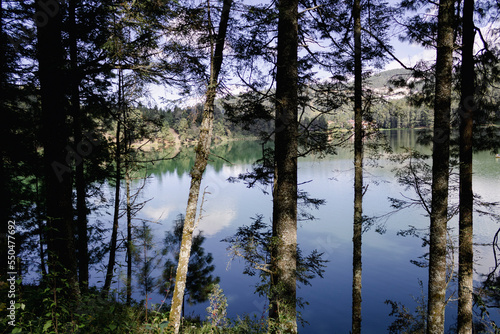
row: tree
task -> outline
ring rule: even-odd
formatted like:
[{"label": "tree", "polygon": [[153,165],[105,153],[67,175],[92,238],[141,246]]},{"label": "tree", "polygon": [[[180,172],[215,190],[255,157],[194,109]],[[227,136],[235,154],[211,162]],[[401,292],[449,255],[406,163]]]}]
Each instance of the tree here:
[{"label": "tree", "polygon": [[[134,151],[131,146],[134,141],[145,138],[151,140],[152,134],[159,131],[159,120],[145,117],[139,121],[142,116],[139,110],[135,109],[136,102],[145,91],[144,87],[146,83],[155,82],[159,77],[175,72],[164,69],[165,64],[160,61],[151,61],[156,54],[162,34],[162,21],[160,16],[169,10],[169,2],[165,5],[131,2],[125,2],[114,7],[111,13],[110,26],[111,32],[103,46],[108,52],[108,66],[117,72],[117,90],[113,110],[110,114],[116,127],[115,136],[114,164],[115,198],[112,229],[107,270],[103,291],[104,296],[108,294],[112,281],[116,259],[118,228],[119,229],[121,181],[128,178],[134,164]],[[127,224],[127,233],[128,273],[127,284],[129,288],[128,293],[130,302],[131,287],[130,283],[131,275],[130,239],[132,234],[131,223],[130,205],[128,205]],[[161,72],[160,67],[166,71]],[[127,201],[131,200],[127,195]]]},{"label": "tree", "polygon": [[361,24],[361,4],[360,0],[355,0],[353,7],[354,35],[354,122],[354,166],[355,170],[354,189],[354,212],[353,235],[353,272],[352,295],[352,333],[357,334],[361,333],[361,307],[362,297],[361,293],[362,285],[362,240],[363,222],[362,209],[363,187],[363,128],[362,123],[363,119],[362,104],[362,65]]},{"label": "tree", "polygon": [[464,0],[462,27],[463,31],[462,46],[461,91],[461,99],[459,111],[460,115],[460,161],[459,220],[459,279],[458,330],[459,334],[472,333],[473,323],[473,205],[474,197],[472,189],[472,165],[473,125],[475,104],[474,97],[475,91],[474,38],[475,32],[473,16],[474,12],[474,0]]},{"label": "tree", "polygon": [[275,123],[275,138],[274,157],[275,167],[273,191],[273,236],[276,240],[277,245],[273,248],[272,267],[275,274],[271,283],[270,316],[276,323],[271,332],[280,333],[297,333],[296,306],[296,270],[297,248],[297,175],[298,141],[298,66],[297,58],[298,46],[298,0],[285,0],[278,3],[278,38],[276,72]]},{"label": "tree", "polygon": [[428,322],[427,333],[444,333],[444,315],[446,300],[446,256],[447,236],[448,202],[449,162],[451,93],[452,81],[454,31],[453,27],[454,21],[454,0],[440,0],[439,4],[438,21],[436,69],[435,77],[436,83],[435,89],[434,118],[432,166],[432,196],[430,226],[430,250],[428,296]]},{"label": "tree", "polygon": [[[205,239],[201,231],[193,237],[191,255],[189,261],[186,283],[185,297],[190,305],[203,302],[207,300],[210,293],[213,289],[215,285],[219,283],[220,279],[211,275],[215,268],[213,264],[213,257],[211,253],[206,254],[202,245]],[[170,290],[173,280],[173,276],[179,257],[179,252],[182,240],[182,233],[185,220],[183,215],[179,214],[174,222],[173,230],[165,234],[163,255],[171,254],[175,260],[168,259],[165,263],[163,269],[163,281],[168,282],[163,286],[161,286],[160,293],[164,293],[164,289]],[[181,312],[184,314],[184,310]]]},{"label": "tree", "polygon": [[188,267],[192,244],[192,237],[195,227],[196,212],[202,176],[207,166],[211,143],[214,113],[214,104],[218,83],[218,79],[222,64],[223,58],[223,51],[231,8],[232,4],[232,0],[224,0],[220,21],[218,33],[214,36],[210,13],[211,9],[209,1],[207,6],[208,16],[208,31],[210,47],[210,74],[205,97],[206,98],[203,111],[203,117],[200,129],[199,140],[196,149],[196,154],[195,163],[191,171],[191,181],[184,225],[178,265],[175,280],[176,284],[174,290],[169,320],[169,328],[176,334],[179,332],[182,308],[186,283]]},{"label": "tree", "polygon": [[143,221],[141,226],[134,231],[134,239],[140,241],[134,245],[132,253],[133,261],[136,265],[137,281],[141,289],[147,304],[149,294],[153,292],[158,285],[158,279],[152,276],[153,272],[161,264],[161,253],[154,250],[155,246],[154,237],[151,227],[147,225],[147,223]]},{"label": "tree", "polygon": [[[262,215],[257,215],[253,220],[252,225],[239,227],[237,231],[233,236],[225,238],[221,241],[229,243],[228,249],[232,259],[241,258],[245,261],[245,268],[243,273],[252,276],[258,274],[260,278],[260,283],[256,285],[256,291],[259,295],[271,299],[274,293],[275,293],[273,283],[276,273],[273,269],[273,263],[272,256],[276,252],[272,249],[278,247],[280,240],[273,236],[272,227],[264,223]],[[296,269],[296,284],[311,285],[311,280],[317,276],[323,277],[325,263],[329,261],[322,259],[323,254],[314,249],[308,256],[302,255],[302,251],[297,246]],[[304,307],[304,302],[300,299],[296,299],[295,302],[298,307]],[[270,330],[273,329],[274,324],[270,322]]]},{"label": "tree", "polygon": [[[49,268],[52,279],[51,286],[55,290],[62,288],[63,299],[71,303],[77,303],[80,297],[80,291],[78,283],[73,225],[72,184],[72,170],[63,163],[71,161],[71,154],[67,150],[70,134],[70,128],[66,121],[68,114],[68,102],[65,96],[65,89],[66,79],[63,70],[65,65],[62,41],[62,11],[63,5],[56,2],[51,6],[46,8],[43,3],[37,2],[34,9],[38,12],[46,14],[36,16],[37,33],[38,41],[37,55],[39,67],[40,95],[42,107],[42,140],[44,151],[44,156],[43,160],[45,181],[46,215],[48,234],[48,250]],[[47,9],[52,12],[50,16],[46,13]]]},{"label": "tree", "polygon": [[126,107],[123,94],[124,90],[123,75],[122,70],[119,70],[118,79],[119,80],[118,87],[118,110],[116,122],[115,145],[115,179],[114,177],[115,187],[114,206],[112,231],[110,245],[107,269],[104,286],[102,292],[104,296],[108,295],[112,282],[114,271],[117,247],[117,240],[119,224],[120,208],[120,192],[122,176],[122,138],[122,116]]}]

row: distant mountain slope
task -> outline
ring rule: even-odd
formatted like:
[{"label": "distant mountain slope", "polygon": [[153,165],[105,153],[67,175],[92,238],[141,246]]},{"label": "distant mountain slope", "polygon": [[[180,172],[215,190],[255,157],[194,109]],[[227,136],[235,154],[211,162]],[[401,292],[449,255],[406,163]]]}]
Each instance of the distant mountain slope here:
[{"label": "distant mountain slope", "polygon": [[413,80],[410,70],[400,69],[395,69],[391,70],[383,71],[382,72],[375,74],[367,79],[365,84],[375,92],[382,95],[387,99],[392,100],[396,100],[401,99],[405,97],[410,93],[410,89],[407,87],[396,87],[389,82],[392,80],[404,79],[407,82]]},{"label": "distant mountain slope", "polygon": [[399,77],[403,77],[408,78],[411,73],[411,70],[399,69],[394,69],[390,70],[384,71],[373,75],[365,81],[372,89],[382,89],[389,86],[389,80],[393,79],[397,79]]}]

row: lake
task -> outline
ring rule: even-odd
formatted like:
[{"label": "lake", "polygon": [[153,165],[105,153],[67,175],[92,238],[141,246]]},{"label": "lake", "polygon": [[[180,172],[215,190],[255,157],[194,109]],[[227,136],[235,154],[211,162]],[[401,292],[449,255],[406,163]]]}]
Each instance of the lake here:
[{"label": "lake", "polygon": [[[325,199],[327,204],[311,212],[317,220],[299,222],[298,241],[304,255],[315,249],[323,253],[328,262],[323,278],[314,278],[311,286],[300,286],[297,294],[310,304],[300,311],[307,324],[298,330],[302,333],[348,333],[351,326],[353,187],[354,175],[352,150],[343,147],[337,154],[323,158],[311,157],[300,159],[298,165],[299,182],[309,182],[300,186],[313,197]],[[215,274],[220,277],[220,285],[228,301],[228,317],[233,318],[247,314],[261,318],[267,307],[267,300],[253,293],[258,278],[242,274],[244,264],[238,260],[231,262],[226,250],[228,244],[220,241],[224,238],[233,235],[239,226],[252,224],[251,218],[260,213],[269,224],[272,213],[272,197],[255,188],[248,189],[244,183],[228,183],[227,179],[249,170],[261,154],[260,145],[252,141],[237,141],[215,147],[214,153],[226,160],[214,156],[204,175],[202,189],[207,188],[202,219],[198,227],[206,238],[204,245],[205,251],[214,255]],[[418,281],[422,281],[425,293],[427,289],[427,270],[410,263],[427,252],[419,238],[398,236],[397,232],[411,225],[420,228],[428,228],[429,220],[422,208],[416,207],[393,214],[380,222],[386,233],[378,233],[375,226],[363,234],[363,250],[362,333],[384,333],[395,318],[389,317],[391,309],[384,301],[391,300],[403,303],[411,311],[418,305],[415,300],[423,295]],[[185,213],[190,180],[189,169],[194,160],[191,154],[182,152],[176,160],[155,163],[150,169],[151,175],[142,193],[142,199],[151,199],[136,217],[158,222],[151,224],[157,244],[161,248],[165,231],[169,231],[178,214]],[[384,157],[378,160],[378,166],[366,165],[364,175],[369,187],[364,197],[363,214],[370,216],[380,216],[392,211],[387,197],[402,198],[402,194],[414,195],[396,182],[393,170],[395,163]],[[474,191],[488,201],[499,200],[498,191],[500,184],[500,160],[486,152],[474,154]],[[416,130],[392,130],[385,133],[394,152],[402,152],[401,146],[416,148],[429,153],[429,148],[416,145]],[[491,247],[477,247],[475,255],[477,261],[475,283],[479,284],[484,274],[489,272],[494,263]],[[475,242],[491,242],[498,226],[487,217],[475,216]],[[186,306],[186,314],[200,315],[204,320],[208,303]],[[446,312],[447,328],[456,319],[456,306],[452,303]],[[150,302],[160,303],[162,296],[155,294]],[[98,272],[93,274],[93,281],[100,280]],[[136,299],[146,298],[135,292]],[[456,228],[456,219],[449,224]],[[121,225],[124,232],[124,220]]]}]

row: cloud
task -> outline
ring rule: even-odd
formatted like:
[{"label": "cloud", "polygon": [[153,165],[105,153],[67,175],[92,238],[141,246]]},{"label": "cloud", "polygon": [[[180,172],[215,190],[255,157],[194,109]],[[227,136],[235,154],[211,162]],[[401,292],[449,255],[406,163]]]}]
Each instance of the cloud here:
[{"label": "cloud", "polygon": [[[404,56],[398,55],[398,56],[402,63],[408,67],[412,67],[420,61],[434,61],[436,57],[436,49],[423,49],[422,47],[411,45],[407,45],[408,52],[408,56]],[[385,70],[396,69],[401,68],[401,65],[396,61],[392,61],[386,65]],[[417,51],[418,49],[418,53],[410,55],[410,53]]]},{"label": "cloud", "polygon": [[198,229],[202,231],[205,236],[213,236],[226,227],[230,226],[232,221],[236,218],[236,211],[232,209],[227,210],[217,210],[211,211],[204,213],[203,217],[199,224]]},{"label": "cloud", "polygon": [[171,205],[167,205],[160,207],[156,207],[145,206],[140,212],[141,216],[145,219],[151,220],[154,221],[160,221],[160,222],[168,218],[171,213],[177,209],[174,205],[170,204]]}]

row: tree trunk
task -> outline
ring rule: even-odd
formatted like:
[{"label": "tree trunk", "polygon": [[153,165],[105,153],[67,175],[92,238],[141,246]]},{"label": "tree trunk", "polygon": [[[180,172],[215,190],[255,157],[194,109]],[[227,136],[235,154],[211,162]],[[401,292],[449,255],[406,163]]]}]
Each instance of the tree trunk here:
[{"label": "tree trunk", "polygon": [[219,73],[222,65],[224,44],[232,1],[233,0],[224,0],[218,34],[215,43],[215,53],[214,50],[214,42],[211,40],[211,50],[210,77],[207,89],[202,122],[200,128],[200,135],[196,150],[195,162],[191,172],[191,181],[180,249],[178,265],[176,273],[175,285],[169,319],[169,327],[175,334],[179,333],[182,312],[184,301],[184,297],[188,267],[192,243],[192,235],[195,228],[196,213],[202,177],[207,165],[210,152],[214,114],[214,105]]},{"label": "tree trunk", "polygon": [[115,160],[116,166],[115,183],[115,197],[113,221],[112,233],[110,243],[110,249],[107,270],[104,287],[103,288],[103,295],[108,296],[112,280],[116,256],[117,240],[117,236],[119,224],[120,187],[121,179],[121,139],[120,141],[121,128],[122,98],[123,100],[122,91],[122,74],[120,69],[119,78],[119,111],[117,119],[116,136],[116,145]]},{"label": "tree trunk", "polygon": [[472,333],[473,281],[473,202],[472,179],[472,142],[474,101],[475,81],[473,52],[475,31],[473,18],[474,8],[474,0],[464,0],[463,20],[462,62],[461,83],[460,130],[460,180],[459,201],[460,205],[459,220],[459,292],[458,315],[458,334]]},{"label": "tree trunk", "polygon": [[[7,249],[8,222],[11,216],[11,203],[12,193],[10,185],[9,186],[10,173],[4,161],[6,160],[6,156],[3,144],[0,148],[0,189],[4,189],[3,195],[4,199],[0,203],[0,218],[2,223],[0,225],[0,279],[4,282],[7,278],[6,273],[8,272]],[[4,28],[4,22],[3,17],[4,15],[3,2],[0,0],[0,91],[5,92],[7,88],[9,72],[7,59],[8,41]],[[0,129],[0,133],[2,142],[8,138],[5,134],[7,133],[8,122],[4,116],[3,116]],[[3,98],[0,102],[0,115],[7,115],[7,106]]]},{"label": "tree trunk", "polygon": [[436,63],[436,89],[435,93],[433,150],[431,219],[430,228],[430,249],[428,295],[428,319],[427,334],[444,333],[444,315],[446,300],[446,264],[448,191],[449,173],[450,116],[452,76],[452,58],[454,38],[453,28],[454,0],[440,0],[438,18],[437,54]]},{"label": "tree trunk", "polygon": [[362,287],[362,208],[363,186],[363,156],[362,101],[362,70],[361,47],[361,5],[360,0],[355,0],[353,8],[354,32],[354,62],[355,66],[354,99],[355,126],[354,155],[355,178],[354,179],[354,212],[353,235],[353,271],[352,294],[352,333],[357,334],[361,333],[361,309],[362,297],[361,293]]},{"label": "tree trunk", "polygon": [[126,164],[126,172],[125,176],[126,180],[126,202],[127,206],[126,210],[127,220],[127,244],[126,242],[127,250],[127,266],[126,289],[126,305],[131,306],[132,284],[132,218],[130,192],[131,183],[130,178],[130,172],[129,167],[127,162]]},{"label": "tree trunk", "polygon": [[70,128],[66,122],[68,105],[65,96],[66,90],[64,70],[64,52],[62,44],[62,12],[59,7],[42,8],[46,5],[40,1],[35,3],[35,12],[44,12],[51,10],[52,16],[37,16],[36,24],[37,24],[39,74],[42,111],[41,121],[42,127],[42,141],[44,149],[44,155],[43,159],[45,180],[47,225],[48,229],[48,241],[49,269],[51,274],[58,274],[53,276],[52,283],[52,288],[63,288],[61,293],[69,303],[77,303],[80,297],[75,251],[73,224],[72,189],[72,172],[69,166],[73,157],[68,151]]},{"label": "tree trunk", "polygon": [[271,282],[270,316],[275,322],[277,326],[273,331],[279,333],[297,333],[296,308],[296,268],[297,246],[297,166],[298,144],[298,71],[297,53],[298,47],[298,0],[284,0],[279,2],[278,44],[276,86],[275,147],[275,168],[273,198],[273,238],[276,242],[273,251],[272,261],[273,275]]},{"label": "tree trunk", "polygon": [[[78,253],[78,260],[79,282],[81,290],[87,290],[89,277],[88,267],[89,263],[88,251],[87,218],[86,189],[84,171],[84,156],[80,154],[80,162],[76,164],[75,172],[76,202],[77,209]],[[78,73],[77,52],[76,5],[76,0],[71,0],[69,3],[69,8],[68,12],[70,29],[69,30],[70,58],[71,78],[71,104],[73,117],[74,137],[75,150],[83,140],[81,120],[80,95],[79,88],[80,82]]]}]

